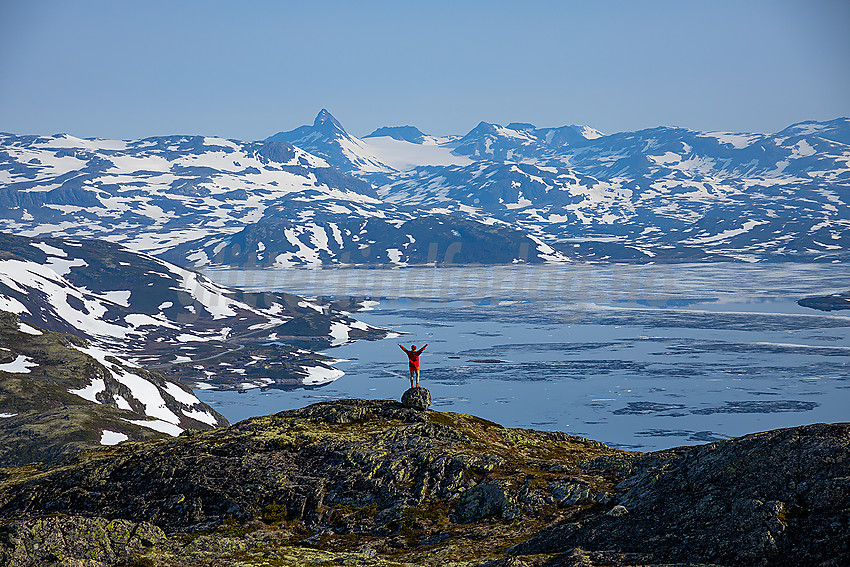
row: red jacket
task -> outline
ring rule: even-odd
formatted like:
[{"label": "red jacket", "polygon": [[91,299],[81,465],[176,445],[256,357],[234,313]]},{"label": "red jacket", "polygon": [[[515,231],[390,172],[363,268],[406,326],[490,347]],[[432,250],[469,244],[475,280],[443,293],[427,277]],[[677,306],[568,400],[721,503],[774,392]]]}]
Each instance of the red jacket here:
[{"label": "red jacket", "polygon": [[409,368],[412,370],[419,370],[419,357],[422,352],[428,345],[428,344],[417,350],[408,349],[403,346],[399,344],[399,346],[407,355],[409,359]]}]

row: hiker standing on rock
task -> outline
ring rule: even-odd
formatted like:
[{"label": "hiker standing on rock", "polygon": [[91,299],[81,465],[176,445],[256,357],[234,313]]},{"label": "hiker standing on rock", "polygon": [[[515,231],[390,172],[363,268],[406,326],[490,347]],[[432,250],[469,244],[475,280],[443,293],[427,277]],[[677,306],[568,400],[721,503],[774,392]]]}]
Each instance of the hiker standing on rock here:
[{"label": "hiker standing on rock", "polygon": [[[399,344],[398,345],[407,355],[409,359],[409,364],[411,387],[419,388],[419,377],[420,373],[419,366],[419,357],[428,345],[427,343],[422,348],[417,350],[415,345],[411,345],[410,350]],[[415,387],[414,384],[414,376],[415,378]]]}]

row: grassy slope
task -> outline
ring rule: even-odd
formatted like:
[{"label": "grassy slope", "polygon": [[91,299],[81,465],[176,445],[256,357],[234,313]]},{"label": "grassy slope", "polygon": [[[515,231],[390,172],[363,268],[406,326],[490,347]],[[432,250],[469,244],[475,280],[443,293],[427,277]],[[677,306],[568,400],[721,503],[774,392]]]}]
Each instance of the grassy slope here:
[{"label": "grassy slope", "polygon": [[[26,373],[0,371],[0,413],[17,415],[0,419],[0,466],[13,466],[39,461],[50,461],[77,451],[99,446],[103,429],[125,434],[132,440],[162,439],[166,434],[130,423],[128,419],[146,419],[143,406],[132,410],[118,409],[110,394],[127,393],[111,379],[108,371],[92,357],[73,347],[86,347],[86,342],[76,336],[46,331],[39,335],[20,332],[18,318],[12,314],[0,311],[0,357],[5,357],[0,362],[7,362],[23,354],[35,365]],[[108,388],[101,404],[96,404],[68,391],[86,387],[98,378],[107,380]],[[134,371],[155,381],[163,379],[142,369]],[[187,419],[188,427],[209,428],[203,423]],[[219,423],[227,424],[222,416]]]}]

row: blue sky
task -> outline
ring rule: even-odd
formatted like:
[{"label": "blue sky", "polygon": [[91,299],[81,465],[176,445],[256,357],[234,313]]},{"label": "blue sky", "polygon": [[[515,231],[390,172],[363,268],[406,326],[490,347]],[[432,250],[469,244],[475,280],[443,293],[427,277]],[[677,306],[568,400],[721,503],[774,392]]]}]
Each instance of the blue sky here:
[{"label": "blue sky", "polygon": [[850,4],[845,0],[578,1],[540,2],[462,1],[193,1],[86,1],[0,0],[0,131],[35,134],[71,133],[78,136],[127,139],[166,134],[204,134],[251,140],[308,123],[325,106],[355,135],[364,135],[382,125],[412,124],[432,134],[465,133],[481,120],[505,124],[516,120],[544,126],[585,123],[608,133],[670,124],[701,130],[772,132],[798,121],[850,116]]}]

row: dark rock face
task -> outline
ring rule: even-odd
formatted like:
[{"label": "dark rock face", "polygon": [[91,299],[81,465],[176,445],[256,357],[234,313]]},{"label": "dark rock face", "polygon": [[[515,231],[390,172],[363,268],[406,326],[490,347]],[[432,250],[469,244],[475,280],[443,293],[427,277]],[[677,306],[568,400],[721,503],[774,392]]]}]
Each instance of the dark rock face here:
[{"label": "dark rock face", "polygon": [[490,517],[499,517],[503,519],[510,520],[521,515],[521,506],[507,483],[498,481],[482,482],[462,494],[456,507],[455,517],[458,522],[463,523],[475,522]]},{"label": "dark rock face", "polygon": [[[363,565],[552,566],[643,565],[847,565],[850,549],[850,423],[804,426],[649,454],[629,453],[568,434],[505,428],[474,416],[413,409],[394,401],[341,400],[247,420],[233,426],[162,440],[121,444],[52,465],[0,470],[0,565],[74,565],[73,560],[94,559],[85,565],[266,565],[268,557],[281,557],[280,565],[339,564]],[[65,536],[64,547],[52,553],[67,563],[45,557],[11,562],[20,549],[33,549],[59,528]],[[108,524],[117,528],[107,536],[89,536]],[[128,549],[126,556],[114,551],[124,544]]]},{"label": "dark rock face", "polygon": [[424,133],[414,126],[406,125],[405,126],[385,127],[381,127],[373,131],[372,133],[365,136],[362,138],[379,137],[387,136],[397,140],[406,141],[414,143],[421,143],[425,135]]},{"label": "dark rock face", "polygon": [[649,553],[663,561],[715,563],[725,565],[841,565],[850,560],[850,455],[850,424],[813,425],[772,431],[687,449],[680,457],[666,460],[624,480],[617,487],[616,504],[607,515],[585,515],[557,524],[513,549],[521,554],[570,550],[574,548]]},{"label": "dark rock face", "polygon": [[[329,234],[339,234],[339,240],[330,237],[326,250],[316,251],[316,257],[328,265],[336,262],[360,264],[383,265],[390,263],[419,264],[434,263],[449,265],[464,264],[509,264],[517,260],[530,263],[540,263],[544,261],[537,252],[537,244],[522,231],[500,225],[490,225],[446,214],[434,214],[397,221],[397,219],[372,217],[365,220],[345,213],[323,221],[315,220],[317,228]],[[229,237],[225,246],[210,244],[204,246],[205,253],[216,262],[244,267],[274,266],[279,254],[295,255],[303,246],[291,241],[292,232],[299,229],[300,220],[291,218],[293,206],[287,204],[284,208],[269,207],[263,220],[248,226]],[[162,257],[175,261],[191,253],[188,249],[180,247]],[[400,255],[394,261],[387,255],[390,248],[398,251]],[[362,241],[380,242],[382,246],[363,247]],[[197,242],[185,244],[190,248],[197,247]]]},{"label": "dark rock face", "polygon": [[432,404],[432,398],[429,390],[421,387],[416,387],[407,389],[402,396],[401,401],[402,405],[409,408],[425,411]]}]

